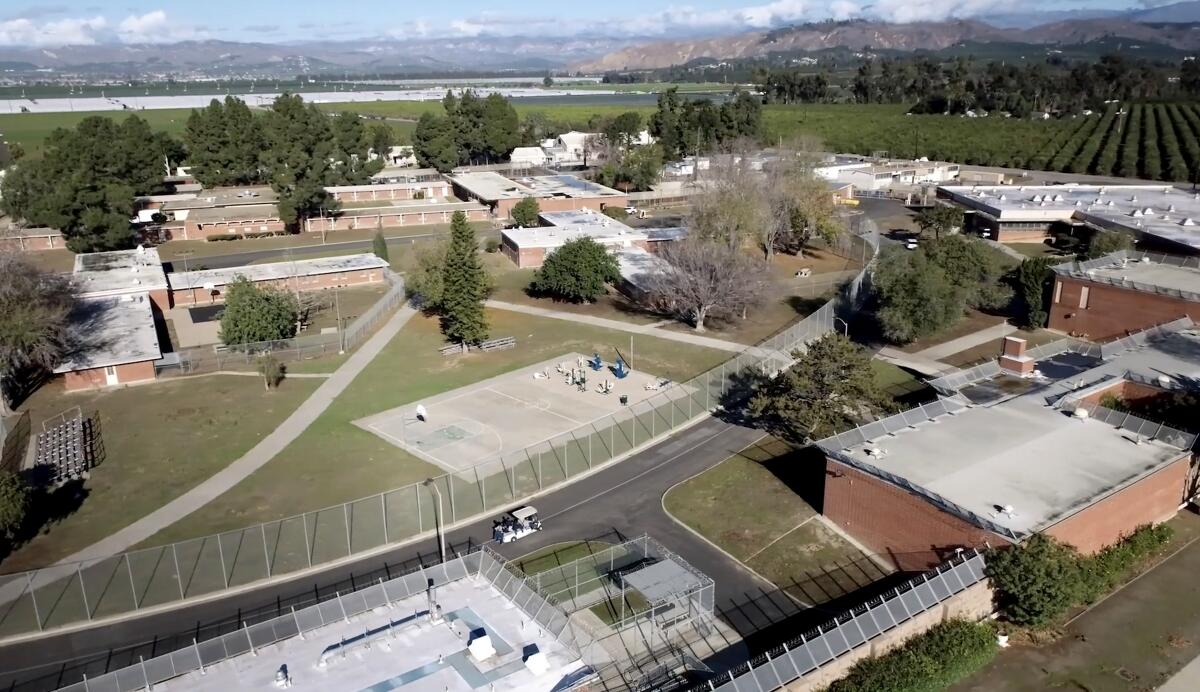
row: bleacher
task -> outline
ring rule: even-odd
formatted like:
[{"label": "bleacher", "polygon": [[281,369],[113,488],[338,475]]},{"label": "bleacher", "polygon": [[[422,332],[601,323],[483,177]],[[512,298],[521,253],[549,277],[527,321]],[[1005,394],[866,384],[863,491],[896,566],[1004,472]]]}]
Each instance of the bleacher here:
[{"label": "bleacher", "polygon": [[47,482],[53,485],[60,485],[69,481],[86,477],[95,462],[95,426],[91,418],[85,418],[80,412],[72,417],[62,417],[59,422],[52,424],[48,422],[43,424],[43,431],[38,433],[34,464],[47,473]]}]

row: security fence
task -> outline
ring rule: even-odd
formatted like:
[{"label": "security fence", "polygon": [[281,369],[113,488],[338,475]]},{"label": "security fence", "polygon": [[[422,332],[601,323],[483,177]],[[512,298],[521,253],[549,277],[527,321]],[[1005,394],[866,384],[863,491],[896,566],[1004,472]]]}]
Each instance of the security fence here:
[{"label": "security fence", "polygon": [[[366,554],[432,532],[435,527],[483,517],[578,477],[678,431],[732,398],[744,395],[747,373],[772,372],[789,365],[791,352],[832,331],[862,304],[870,263],[839,294],[803,320],[707,372],[663,390],[647,400],[516,452],[484,459],[471,468],[357,500],[237,530],[81,562],[65,563],[29,572],[0,575],[0,638],[105,618],[207,595]],[[844,256],[870,259],[878,246],[878,232],[873,223],[858,216],[853,223],[858,232],[847,237],[835,251]],[[442,514],[434,504],[441,499],[445,501]],[[382,319],[369,313],[359,320]]]},{"label": "security fence", "polygon": [[825,666],[920,615],[936,608],[958,594],[985,579],[983,554],[974,550],[968,550],[931,571],[921,575],[886,593],[838,616],[829,622],[744,663],[715,679],[691,688],[689,692],[769,692],[780,688]]},{"label": "security fence", "polygon": [[[965,370],[951,372],[929,381],[929,385],[945,395],[952,395],[967,386],[996,377],[1002,373],[998,360],[993,359]],[[1101,345],[1072,338],[1064,338],[1027,350],[1026,355],[1035,361],[1039,361],[1066,353],[1075,353],[1086,357],[1103,358]]]},{"label": "security fence", "polygon": [[1052,268],[1055,273],[1129,289],[1175,297],[1190,301],[1200,301],[1200,293],[1169,287],[1130,280],[1123,276],[1101,276],[1096,274],[1095,270],[1108,268],[1113,269],[1132,265],[1136,267],[1138,263],[1161,264],[1183,268],[1200,268],[1200,258],[1169,255],[1128,250],[1123,250],[1096,259],[1062,264]]},{"label": "security fence", "polygon": [[165,354],[154,366],[159,374],[169,374],[173,371],[183,374],[242,368],[254,365],[259,357],[269,354],[284,362],[293,362],[335,354],[355,348],[373,332],[376,326],[390,315],[405,299],[404,283],[400,275],[385,269],[384,276],[389,286],[387,292],[361,315],[343,329],[333,334],[320,334],[270,341],[231,345],[215,345],[186,348]]},{"label": "security fence", "polygon": [[1191,450],[1197,439],[1197,435],[1168,426],[1166,424],[1147,420],[1128,412],[1118,411],[1094,402],[1072,397],[1065,397],[1057,403],[1056,408],[1063,409],[1070,408],[1076,411],[1086,411],[1087,418],[1105,423],[1119,430],[1127,430],[1135,440],[1158,441],[1183,450]]},{"label": "security fence", "polygon": [[1182,317],[1176,320],[1163,324],[1151,327],[1103,344],[1100,347],[1101,357],[1106,360],[1122,352],[1143,346],[1151,340],[1164,335],[1173,333],[1193,327],[1193,321],[1188,317]]}]

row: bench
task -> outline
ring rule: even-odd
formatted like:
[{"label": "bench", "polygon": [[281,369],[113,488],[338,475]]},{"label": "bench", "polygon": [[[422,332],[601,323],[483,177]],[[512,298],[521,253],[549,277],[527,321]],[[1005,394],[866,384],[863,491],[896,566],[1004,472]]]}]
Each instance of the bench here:
[{"label": "bench", "polygon": [[[493,339],[482,342],[473,349],[486,352],[509,349],[516,347],[516,341],[515,337],[500,337],[502,338]],[[440,348],[439,351],[443,357],[447,357],[462,354],[471,348],[464,349],[461,344],[450,344]]]}]

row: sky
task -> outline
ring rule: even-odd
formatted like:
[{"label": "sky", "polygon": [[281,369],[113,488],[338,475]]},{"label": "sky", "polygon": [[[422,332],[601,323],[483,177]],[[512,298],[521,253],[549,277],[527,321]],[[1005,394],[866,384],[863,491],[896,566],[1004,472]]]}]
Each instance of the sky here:
[{"label": "sky", "polygon": [[81,44],[167,42],[191,39],[218,39],[238,41],[289,42],[318,39],[504,36],[624,36],[678,38],[694,35],[772,28],[801,22],[866,17],[902,22],[943,19],[1030,10],[1111,9],[1167,4],[1173,0],[757,0],[693,0],[658,2],[639,0],[608,0],[600,4],[575,0],[524,0],[518,4],[468,0],[441,2],[426,0],[206,0],[195,2],[155,0],[120,0],[105,3],[94,0],[4,0],[0,5],[0,46],[56,46]]}]

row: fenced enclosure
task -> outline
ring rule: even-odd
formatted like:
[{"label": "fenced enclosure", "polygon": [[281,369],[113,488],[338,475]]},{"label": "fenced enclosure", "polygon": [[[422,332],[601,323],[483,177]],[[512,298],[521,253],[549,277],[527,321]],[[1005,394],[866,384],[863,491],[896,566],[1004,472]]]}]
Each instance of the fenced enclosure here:
[{"label": "fenced enclosure", "polygon": [[[791,352],[835,330],[863,303],[871,259],[878,247],[878,231],[870,220],[857,216],[851,219],[853,232],[832,250],[847,258],[864,260],[864,268],[820,309],[760,344],[689,380],[669,386],[641,402],[515,452],[482,459],[471,468],[357,500],[237,530],[77,563],[66,563],[24,573],[0,575],[0,638],[104,618],[206,595],[366,554],[434,531],[437,497],[444,499],[444,524],[453,524],[510,508],[531,496],[588,473],[675,432],[745,393],[745,375],[787,368]],[[379,310],[359,318],[346,337],[365,338],[370,325],[384,318],[387,301],[380,301]],[[403,299],[398,277],[388,295]]]},{"label": "fenced enclosure", "polygon": [[269,354],[284,362],[294,362],[331,355],[355,348],[365,340],[383,320],[406,300],[402,276],[385,269],[384,276],[388,286],[386,293],[368,309],[343,329],[339,329],[337,333],[299,336],[289,339],[232,345],[214,345],[185,348],[164,355],[162,359],[154,363],[158,374],[186,374],[252,367],[260,356]]}]

